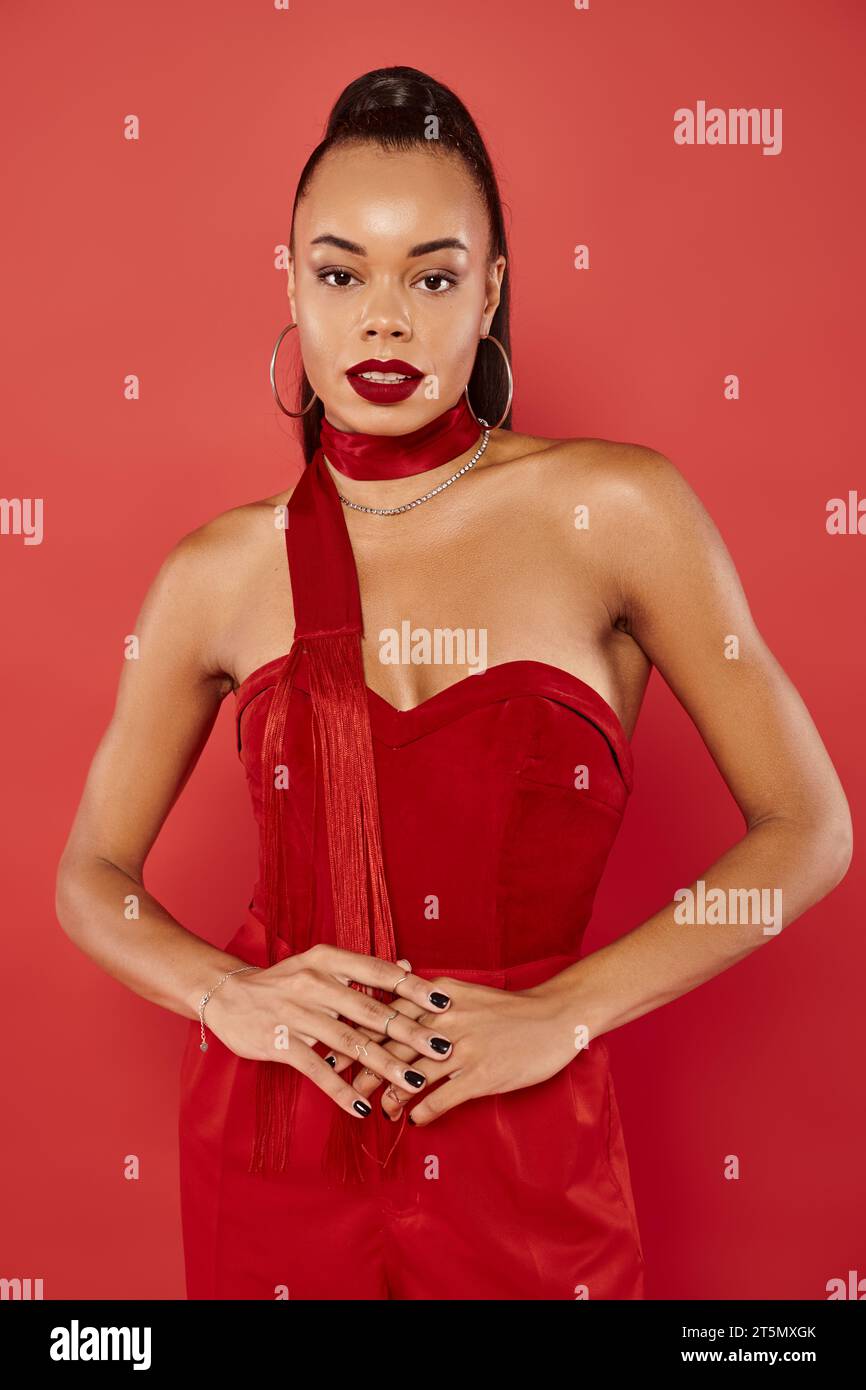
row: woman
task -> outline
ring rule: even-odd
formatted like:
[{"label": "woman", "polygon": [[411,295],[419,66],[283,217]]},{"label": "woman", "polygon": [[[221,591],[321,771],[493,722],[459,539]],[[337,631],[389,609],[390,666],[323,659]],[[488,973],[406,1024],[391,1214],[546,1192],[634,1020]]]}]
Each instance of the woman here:
[{"label": "woman", "polygon": [[[649,448],[598,440],[534,438],[511,431],[507,257],[501,202],[488,155],[469,113],[449,89],[411,68],[366,73],[344,91],[298,183],[287,290],[304,372],[294,412],[303,422],[306,469],[295,489],[227,512],[181,540],[164,563],[139,616],[140,659],[125,666],[114,716],[93,764],[58,877],[58,913],[64,928],[89,955],[139,994],[191,1019],[182,1075],[181,1178],[188,1293],[191,1298],[464,1299],[644,1298],[644,1262],[604,1035],[719,974],[827,894],[845,873],[852,849],[847,800],[806,707],[762,641],[719,533],[673,464]],[[691,714],[745,817],[747,834],[704,873],[716,900],[735,905],[753,889],[783,914],[705,916],[701,883],[693,891],[703,930],[689,930],[679,900],[603,949],[581,957],[582,934],[634,780],[630,740],[652,664]],[[261,840],[261,870],[243,925],[223,952],[187,932],[143,887],[143,862],[230,692]],[[135,939],[117,927],[132,895],[141,913]]]}]

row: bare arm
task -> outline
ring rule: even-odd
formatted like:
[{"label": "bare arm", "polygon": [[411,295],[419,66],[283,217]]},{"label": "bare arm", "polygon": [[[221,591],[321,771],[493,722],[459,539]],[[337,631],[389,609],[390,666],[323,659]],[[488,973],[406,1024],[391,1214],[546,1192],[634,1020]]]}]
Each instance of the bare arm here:
[{"label": "bare arm", "polygon": [[144,887],[143,868],[148,854],[164,822],[197,763],[230,682],[214,670],[209,648],[210,614],[215,606],[214,542],[206,526],[184,538],[166,558],[147,595],[134,629],[141,645],[138,657],[123,660],[114,713],[93,758],[78,810],[56,874],[56,912],[63,929],[81,950],[134,992],[187,1018],[196,1018],[198,1000],[219,975],[244,963],[183,928]]},{"label": "bare arm", "polygon": [[[608,524],[618,560],[623,603],[631,633],[692,718],[743,815],[747,833],[701,875],[706,891],[719,890],[725,914],[716,921],[698,906],[699,880],[678,886],[693,893],[699,916],[691,924],[684,920],[689,894],[678,897],[640,926],[566,970],[535,992],[553,996],[594,1035],[610,1031],[693,989],[751,953],[831,891],[846,873],[852,854],[851,816],[842,786],[803,700],[764,642],[754,622],[731,558],[710,516],[673,464],[652,450],[616,445]],[[747,890],[754,890],[751,911],[744,911]],[[766,914],[756,915],[763,888]]]}]

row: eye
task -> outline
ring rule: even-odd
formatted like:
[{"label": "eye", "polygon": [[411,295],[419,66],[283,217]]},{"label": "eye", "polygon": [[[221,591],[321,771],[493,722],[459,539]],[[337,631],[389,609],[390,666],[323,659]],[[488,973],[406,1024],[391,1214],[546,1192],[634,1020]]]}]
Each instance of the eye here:
[{"label": "eye", "polygon": [[444,290],[431,290],[431,293],[440,296],[449,292],[449,290],[455,287],[457,283],[456,277],[444,272],[431,272],[422,277],[421,283],[432,281],[444,282],[446,287]]},{"label": "eye", "polygon": [[[339,268],[332,268],[317,272],[317,278],[323,283],[330,283],[329,276],[341,276],[345,277],[349,280],[355,279],[351,272],[345,269]],[[335,288],[345,288],[345,284],[331,285]]]}]

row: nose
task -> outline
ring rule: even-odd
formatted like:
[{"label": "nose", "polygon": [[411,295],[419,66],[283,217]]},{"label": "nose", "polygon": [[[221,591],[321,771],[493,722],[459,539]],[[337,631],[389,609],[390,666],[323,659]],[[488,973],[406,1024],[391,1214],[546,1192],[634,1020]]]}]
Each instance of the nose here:
[{"label": "nose", "polygon": [[368,341],[374,338],[408,340],[413,335],[407,306],[397,289],[381,287],[377,290],[371,289],[370,294],[365,303],[361,318],[361,325],[362,336]]}]

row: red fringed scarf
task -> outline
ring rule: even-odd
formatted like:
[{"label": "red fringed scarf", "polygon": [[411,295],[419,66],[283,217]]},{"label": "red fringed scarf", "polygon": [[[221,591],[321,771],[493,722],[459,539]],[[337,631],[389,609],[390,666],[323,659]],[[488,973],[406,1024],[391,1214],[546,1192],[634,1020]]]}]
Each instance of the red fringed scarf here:
[{"label": "red fringed scarf", "polygon": [[[395,962],[398,955],[384,869],[373,748],[361,646],[363,624],[357,574],[343,509],[324,455],[338,471],[357,479],[388,478],[426,472],[456,458],[479,441],[480,431],[462,395],[458,403],[420,429],[401,436],[378,436],[336,430],[326,419],[322,422],[320,446],[289,500],[287,538],[296,634],[271,700],[262,748],[268,963],[277,962],[277,938],[282,938],[295,954],[313,944],[299,924],[289,922],[279,768],[284,767],[283,741],[294,670],[302,646],[307,653],[315,755],[324,793],[330,874],[337,946]],[[405,1109],[397,1131],[381,1110],[379,1090],[371,1096],[372,1112],[366,1119],[356,1119],[337,1106],[323,1157],[323,1174],[339,1182],[364,1181],[363,1153],[372,1154],[385,1171],[405,1126]],[[285,1062],[257,1063],[256,1133],[249,1171],[287,1168],[299,1073]],[[394,996],[365,990],[386,1001]],[[394,518],[382,517],[382,525],[394,524]],[[355,1070],[340,1074],[350,1082]]]}]

